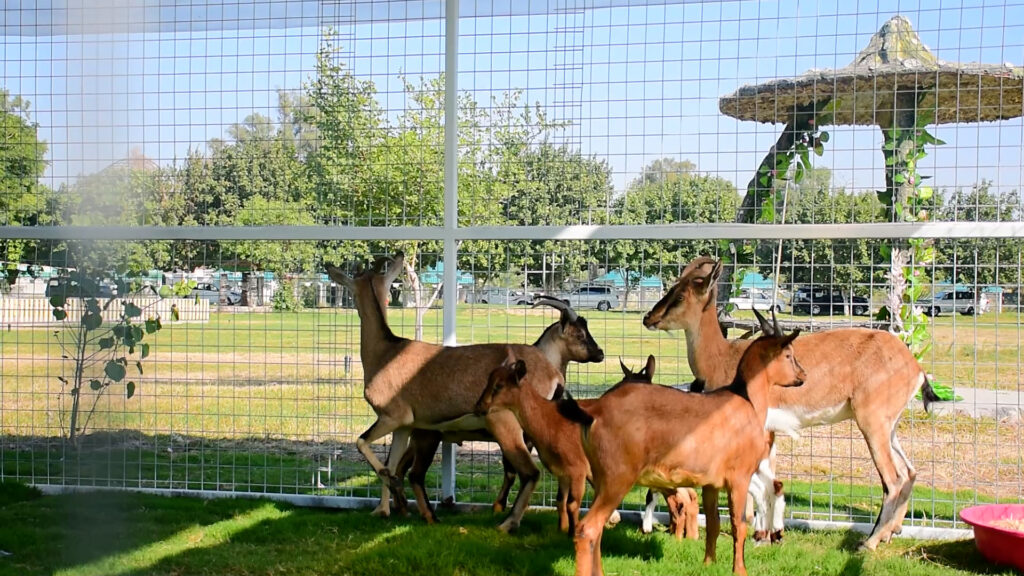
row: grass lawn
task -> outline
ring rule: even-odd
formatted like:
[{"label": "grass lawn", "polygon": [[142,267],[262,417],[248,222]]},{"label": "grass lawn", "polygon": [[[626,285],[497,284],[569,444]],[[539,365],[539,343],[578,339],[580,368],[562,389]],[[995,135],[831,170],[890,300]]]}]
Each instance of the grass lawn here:
[{"label": "grass lawn", "polygon": [[[418,517],[386,520],[371,517],[367,511],[331,511],[299,508],[260,500],[203,500],[124,493],[82,494],[41,497],[20,485],[0,484],[0,548],[11,555],[0,557],[0,575],[113,576],[142,575],[283,575],[344,574],[348,575],[459,574],[573,574],[573,548],[567,536],[558,533],[553,512],[529,512],[518,535],[503,535],[494,528],[497,520],[491,513],[440,512],[442,525],[426,527]],[[991,566],[977,553],[971,540],[945,542],[898,539],[871,554],[855,551],[861,535],[844,532],[788,532],[784,545],[747,549],[746,558],[750,574],[787,576],[808,574],[889,575],[1013,574],[1010,570]],[[602,543],[607,574],[730,574],[731,544],[726,534],[719,539],[717,564],[702,569],[703,541],[677,542],[660,532],[644,537],[630,524],[607,531]]]},{"label": "grass lawn", "polygon": [[[60,447],[62,401],[57,376],[68,371],[49,328],[22,328],[0,332],[0,477],[37,483],[216,490],[229,492],[290,493],[377,497],[380,488],[366,464],[352,448],[354,438],[373,422],[373,413],[363,399],[358,351],[358,321],[353,310],[334,309],[296,313],[216,313],[207,324],[169,324],[152,339],[153,348],[133,399],[112,393],[101,401],[90,425],[95,449],[81,459]],[[908,522],[945,525],[955,519],[956,510],[978,501],[1022,501],[1021,423],[971,418],[963,415],[927,416],[915,402],[900,422],[899,435],[919,474]],[[806,430],[799,440],[780,439],[778,471],[785,481],[792,517],[872,522],[880,504],[881,487],[859,431],[850,422]],[[926,367],[945,383],[1012,390],[1019,389],[1021,331],[1017,312],[974,317],[947,316],[931,319],[936,344],[926,359]],[[586,311],[592,332],[607,354],[604,364],[570,365],[570,386],[580,396],[596,394],[619,379],[618,357],[636,368],[650,353],[658,356],[658,379],[664,383],[689,379],[684,335],[643,330],[640,313]],[[460,305],[458,318],[460,342],[531,342],[558,316],[554,310]],[[501,479],[493,452],[459,451],[457,486],[462,502],[490,502]],[[388,316],[397,333],[413,336],[413,311],[392,308]],[[440,310],[429,310],[425,316],[424,339],[440,341]],[[551,504],[554,491],[548,475],[535,503]],[[316,471],[330,461],[333,473],[317,486]]]}]

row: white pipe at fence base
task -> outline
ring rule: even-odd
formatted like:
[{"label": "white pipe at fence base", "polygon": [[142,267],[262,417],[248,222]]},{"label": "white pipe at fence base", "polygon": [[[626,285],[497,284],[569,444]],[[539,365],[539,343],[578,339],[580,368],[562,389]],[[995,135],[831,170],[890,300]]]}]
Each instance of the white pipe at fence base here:
[{"label": "white pipe at fence base", "polygon": [[[302,507],[358,510],[362,509],[371,510],[379,503],[379,498],[248,492],[229,492],[209,490],[144,488],[120,488],[35,484],[34,486],[47,495],[99,492],[112,492],[123,491],[171,497],[260,499],[282,502]],[[949,540],[968,539],[973,537],[973,529],[948,528],[904,525],[900,534],[895,537],[928,540]],[[787,528],[806,531],[817,530],[851,530],[865,534],[870,534],[873,524],[848,522],[792,519],[787,519],[784,524]],[[491,510],[491,504],[477,503],[455,503],[452,508],[457,511],[469,513]],[[638,510],[619,510],[622,519],[639,525],[642,512]],[[659,523],[666,524],[670,521],[667,513],[659,512],[654,514]],[[531,505],[530,509],[551,511],[555,507]],[[698,514],[698,525],[707,526],[704,514]],[[728,524],[729,518],[724,515],[720,517],[723,524]],[[587,512],[589,508],[583,508],[580,512]]]}]

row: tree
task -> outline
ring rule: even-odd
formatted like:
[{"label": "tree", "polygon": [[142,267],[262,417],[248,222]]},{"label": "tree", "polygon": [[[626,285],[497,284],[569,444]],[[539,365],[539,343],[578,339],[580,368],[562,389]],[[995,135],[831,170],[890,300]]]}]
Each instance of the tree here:
[{"label": "tree", "polygon": [[[1019,239],[1004,239],[984,238],[947,240],[936,244],[937,254],[935,264],[936,280],[944,279],[973,286],[979,290],[986,285],[997,284],[1019,285],[1022,280],[1019,266],[1020,253],[1024,245]],[[944,206],[936,210],[942,221],[977,222],[1018,222],[1022,216],[1021,198],[1017,190],[999,192],[989,180],[983,181],[967,189],[961,188],[950,194]]]},{"label": "tree", "polygon": [[678,160],[668,157],[655,160],[645,166],[640,175],[630,186],[634,187],[645,185],[667,183],[675,181],[688,175],[694,172],[697,168],[695,164],[688,159]]},{"label": "tree", "polygon": [[[58,195],[62,222],[74,226],[128,226],[177,225],[181,220],[185,204],[182,195],[178,193],[173,169],[163,169],[136,149],[129,156],[93,174],[79,176],[75,182],[61,188]],[[173,250],[170,241],[133,242],[127,241],[67,242],[55,256],[55,261],[62,261],[66,266],[80,268],[96,274],[143,272],[153,268],[167,268],[171,263]]]},{"label": "tree", "polygon": [[[0,88],[0,192],[0,226],[28,226],[52,223],[52,215],[46,211],[52,200],[52,193],[39,182],[48,164],[45,158],[49,145],[38,137],[38,124],[31,121],[30,102],[18,96],[11,96],[8,91]],[[2,239],[0,243],[0,261],[4,268],[7,286],[13,284],[18,274],[18,265],[34,252],[35,242],[21,239]]]},{"label": "tree", "polygon": [[[614,223],[628,225],[656,224],[678,222],[719,222],[723,214],[732,214],[738,208],[740,197],[732,183],[719,177],[695,174],[696,166],[687,160],[679,161],[664,157],[643,168],[642,176],[634,181],[626,192],[613,200]],[[684,263],[699,255],[716,251],[716,243],[710,240],[692,241],[621,240],[607,243],[607,259],[609,266],[620,270],[626,284],[625,298],[628,302],[630,292],[643,277],[662,272],[662,263]],[[665,174],[665,167],[688,167],[687,172],[672,172],[673,176],[655,178],[650,175]]]}]

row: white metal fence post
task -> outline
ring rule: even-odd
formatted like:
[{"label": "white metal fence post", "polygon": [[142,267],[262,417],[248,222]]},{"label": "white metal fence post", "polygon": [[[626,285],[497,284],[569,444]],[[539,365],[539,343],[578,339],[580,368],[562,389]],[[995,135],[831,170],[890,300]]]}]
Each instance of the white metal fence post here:
[{"label": "white metal fence post", "polygon": [[[448,346],[456,345],[456,306],[458,298],[457,271],[458,266],[456,236],[458,224],[458,103],[457,85],[458,73],[458,30],[459,0],[447,0],[445,18],[445,92],[444,155],[444,260],[443,283],[444,287],[443,310],[443,330],[444,344]],[[442,479],[441,498],[455,500],[455,445],[446,441],[442,447]]]}]

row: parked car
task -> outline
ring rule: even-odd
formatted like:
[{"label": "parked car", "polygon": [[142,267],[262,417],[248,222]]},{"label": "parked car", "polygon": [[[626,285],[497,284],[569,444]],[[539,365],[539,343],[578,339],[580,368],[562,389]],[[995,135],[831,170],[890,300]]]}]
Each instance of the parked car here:
[{"label": "parked car", "polygon": [[859,316],[867,316],[870,312],[870,304],[867,298],[855,295],[847,299],[841,292],[832,290],[826,287],[802,287],[797,289],[792,298],[791,305],[794,314],[819,315],[844,315],[849,313]]},{"label": "parked car", "polygon": [[595,308],[601,311],[605,311],[610,309],[619,307],[619,300],[614,288],[607,286],[594,286],[590,285],[577,288],[566,294],[559,295],[558,298],[567,303],[575,309],[582,309]]},{"label": "parked car", "polygon": [[978,305],[974,291],[957,289],[944,291],[916,300],[915,305],[920,307],[925,315],[932,316],[937,316],[942,313],[951,313],[956,312],[966,315],[972,315],[983,308]]},{"label": "parked car", "polygon": [[[191,291],[191,297],[207,300],[213,305],[219,304],[220,300],[220,290],[216,285],[208,283],[200,283]],[[229,289],[226,294],[227,301],[227,305],[236,305],[240,303],[242,298],[241,291],[237,289]]]},{"label": "parked car", "polygon": [[116,287],[107,282],[92,283],[90,280],[86,282],[87,285],[84,290],[80,287],[78,282],[66,276],[58,276],[48,280],[44,293],[47,298],[57,295],[68,297],[82,297],[113,298],[116,294]]},{"label": "parked car", "polygon": [[757,289],[741,289],[738,296],[730,298],[729,302],[735,305],[738,310],[749,310],[754,309],[762,311],[774,310],[777,312],[787,312],[787,306],[784,300],[780,297],[772,298],[771,292]]},{"label": "parked car", "polygon": [[512,305],[527,305],[532,304],[532,298],[521,291],[505,287],[487,287],[473,290],[468,293],[466,299],[467,303]]}]

